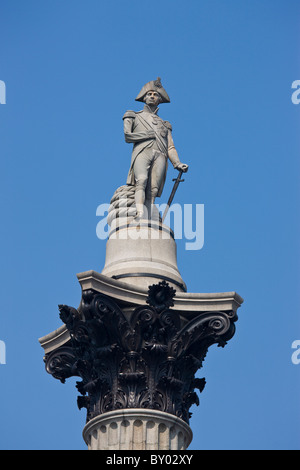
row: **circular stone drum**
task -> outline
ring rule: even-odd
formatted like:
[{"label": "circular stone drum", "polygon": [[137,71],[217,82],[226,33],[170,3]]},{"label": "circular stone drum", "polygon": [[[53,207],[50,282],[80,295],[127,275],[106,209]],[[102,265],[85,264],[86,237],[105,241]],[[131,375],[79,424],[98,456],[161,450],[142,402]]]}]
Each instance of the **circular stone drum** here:
[{"label": "circular stone drum", "polygon": [[192,430],[183,420],[171,414],[155,410],[135,409],[124,409],[105,413],[94,418],[87,423],[83,430],[83,438],[88,446],[88,450],[185,450],[192,440]]},{"label": "circular stone drum", "polygon": [[149,220],[145,220],[128,222],[126,218],[124,223],[121,218],[112,224],[106,247],[106,255],[105,264],[102,274],[139,287],[146,288],[160,280],[164,280],[178,291],[186,292],[186,286],[178,270],[177,263],[177,249],[173,231],[167,226],[159,222]]}]

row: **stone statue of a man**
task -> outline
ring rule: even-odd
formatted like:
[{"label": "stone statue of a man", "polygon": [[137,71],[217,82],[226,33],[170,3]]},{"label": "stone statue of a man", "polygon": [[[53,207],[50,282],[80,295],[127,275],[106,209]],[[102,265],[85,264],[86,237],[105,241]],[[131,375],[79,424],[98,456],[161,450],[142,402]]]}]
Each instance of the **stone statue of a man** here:
[{"label": "stone statue of a man", "polygon": [[136,101],[140,101],[145,103],[143,110],[137,112],[133,111],[127,111],[123,117],[124,123],[125,142],[134,144],[133,149],[130,168],[126,184],[135,186],[135,200],[137,215],[137,219],[143,216],[144,207],[150,207],[154,204],[155,198],[161,195],[165,181],[168,162],[169,158],[175,169],[185,172],[188,170],[188,165],[181,163],[174,145],[172,134],[172,127],[170,123],[161,119],[157,114],[159,103],[170,103],[170,98],[162,85],[159,77],[157,80],[148,82],[142,89],[136,99]]}]

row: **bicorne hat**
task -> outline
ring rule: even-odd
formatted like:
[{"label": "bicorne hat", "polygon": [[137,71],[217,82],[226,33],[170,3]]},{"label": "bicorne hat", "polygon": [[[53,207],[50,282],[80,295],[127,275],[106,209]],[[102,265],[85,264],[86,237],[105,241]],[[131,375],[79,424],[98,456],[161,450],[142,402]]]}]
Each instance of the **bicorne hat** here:
[{"label": "bicorne hat", "polygon": [[170,103],[170,99],[166,91],[162,86],[160,77],[159,76],[156,80],[148,82],[148,83],[144,85],[142,89],[138,95],[135,100],[143,102],[145,96],[147,92],[151,91],[155,91],[160,94],[163,103]]}]

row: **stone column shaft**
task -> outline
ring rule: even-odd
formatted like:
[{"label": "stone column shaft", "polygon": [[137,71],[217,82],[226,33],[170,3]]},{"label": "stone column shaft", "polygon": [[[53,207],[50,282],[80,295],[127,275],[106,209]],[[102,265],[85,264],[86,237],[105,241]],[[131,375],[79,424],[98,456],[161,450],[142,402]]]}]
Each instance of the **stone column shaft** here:
[{"label": "stone column shaft", "polygon": [[186,450],[192,439],[192,432],[189,426],[182,420],[170,414],[154,410],[136,409],[126,409],[109,412],[96,417],[88,422],[83,431],[83,437],[87,445],[89,450]]}]

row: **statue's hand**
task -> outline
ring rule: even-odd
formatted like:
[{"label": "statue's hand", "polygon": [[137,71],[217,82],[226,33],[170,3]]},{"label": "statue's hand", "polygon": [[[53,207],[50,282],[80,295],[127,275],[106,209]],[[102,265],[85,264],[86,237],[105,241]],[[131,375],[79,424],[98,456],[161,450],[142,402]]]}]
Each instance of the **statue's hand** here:
[{"label": "statue's hand", "polygon": [[151,129],[152,130],[147,131],[147,134],[148,138],[154,139],[155,137],[155,131]]},{"label": "statue's hand", "polygon": [[177,165],[176,169],[179,171],[183,171],[184,173],[188,171],[188,167],[189,168],[187,164],[181,163]]}]

